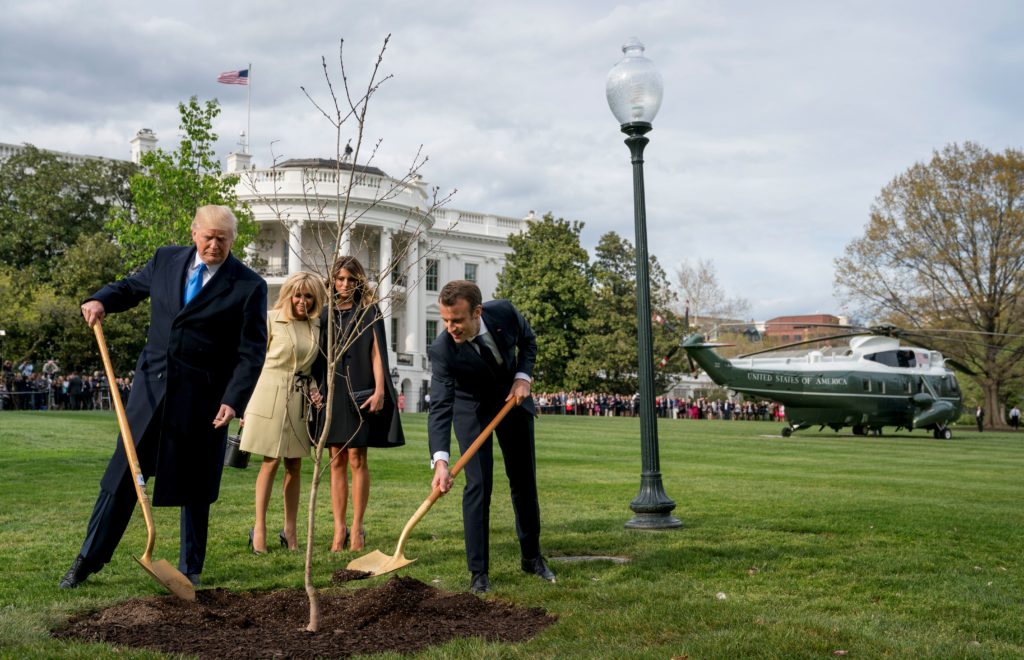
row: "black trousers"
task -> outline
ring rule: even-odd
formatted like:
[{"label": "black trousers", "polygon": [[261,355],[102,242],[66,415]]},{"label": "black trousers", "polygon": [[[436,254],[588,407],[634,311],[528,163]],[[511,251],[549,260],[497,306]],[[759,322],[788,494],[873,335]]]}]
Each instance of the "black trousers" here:
[{"label": "black trousers", "polygon": [[[497,439],[502,451],[506,475],[509,481],[516,533],[523,558],[532,558],[540,555],[540,514],[537,490],[533,416],[519,408],[512,410],[496,429]],[[468,568],[471,573],[489,572],[489,549],[490,505],[493,483],[493,465],[494,459],[493,442],[487,441],[463,469],[466,479],[462,502],[465,544]],[[459,438],[460,449],[464,452],[476,438]]]},{"label": "black trousers", "polygon": [[[130,469],[126,471],[114,492],[101,488],[88,524],[86,537],[79,553],[92,573],[98,571],[110,561],[126,529],[138,501]],[[181,507],[180,526],[179,570],[185,574],[199,574],[203,570],[207,546],[210,503],[202,503]],[[159,422],[153,422],[136,446],[140,466],[146,479],[154,470],[159,437]],[[160,420],[159,411],[152,419]]]}]

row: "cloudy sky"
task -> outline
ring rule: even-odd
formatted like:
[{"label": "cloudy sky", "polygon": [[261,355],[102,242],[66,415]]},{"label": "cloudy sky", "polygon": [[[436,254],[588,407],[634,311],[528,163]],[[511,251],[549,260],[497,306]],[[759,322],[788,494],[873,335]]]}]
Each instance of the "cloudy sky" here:
[{"label": "cloudy sky", "polygon": [[326,101],[320,56],[336,67],[339,40],[344,37],[346,66],[355,86],[364,83],[386,34],[393,34],[381,70],[394,76],[372,101],[367,135],[383,141],[376,163],[387,172],[402,173],[420,144],[429,158],[424,178],[444,189],[458,188],[452,207],[521,217],[531,210],[585,222],[584,245],[589,249],[610,229],[633,240],[631,171],[626,146],[604,98],[605,79],[627,38],[639,37],[664,78],[665,95],[646,153],[649,248],[670,271],[683,260],[711,259],[728,294],[750,299],[752,317],[763,319],[780,314],[845,311],[833,295],[833,260],[863,230],[873,198],[894,176],[949,142],[976,141],[994,150],[1022,147],[1024,3],[1013,1],[849,1],[653,0],[645,3],[590,0],[303,2],[152,2],[0,0],[0,142],[27,143],[51,149],[126,159],[134,131],[149,126],[169,148],[177,138],[177,103],[193,95],[222,101],[220,154],[233,150],[246,121],[246,88],[216,84],[217,73],[253,64],[252,145],[258,167],[270,164],[271,150],[283,157],[334,156],[333,130],[298,89],[301,85]]}]

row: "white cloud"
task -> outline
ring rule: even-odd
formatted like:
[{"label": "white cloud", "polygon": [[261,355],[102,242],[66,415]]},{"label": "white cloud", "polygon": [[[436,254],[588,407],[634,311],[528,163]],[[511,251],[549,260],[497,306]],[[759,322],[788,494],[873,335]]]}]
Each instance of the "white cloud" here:
[{"label": "white cloud", "polygon": [[172,6],[109,0],[84,3],[45,1],[6,4],[0,31],[0,141],[123,158],[137,128],[152,127],[167,146],[177,137],[176,103],[194,95],[219,98],[224,109],[216,124],[222,153],[232,150],[246,122],[246,88],[216,84],[219,72],[253,64],[252,140],[258,164],[270,163],[270,143],[282,157],[333,156],[332,129],[299,91],[300,84],[326,102],[320,57],[337,73],[338,42],[342,36],[352,85],[363,85],[385,34],[393,33],[381,72],[394,75],[374,100],[367,137],[385,139],[376,163],[387,171],[402,172],[420,144],[431,158],[424,176],[444,189],[457,188],[456,207],[515,215],[533,210],[585,221],[584,242],[590,248],[609,229],[633,240],[629,155],[604,99],[604,79],[626,37],[639,36],[665,79],[665,99],[646,153],[649,246],[668,271],[684,258],[712,258],[729,293],[750,298],[755,316],[840,310],[832,296],[832,261],[863,229],[872,199],[892,177],[950,141],[977,140],[995,150],[1022,145],[1020,73],[1024,52],[1017,30],[1024,9],[1009,0],[978,5],[964,1],[880,3],[654,1],[646,2],[413,2],[390,0],[376,3],[180,2]]}]

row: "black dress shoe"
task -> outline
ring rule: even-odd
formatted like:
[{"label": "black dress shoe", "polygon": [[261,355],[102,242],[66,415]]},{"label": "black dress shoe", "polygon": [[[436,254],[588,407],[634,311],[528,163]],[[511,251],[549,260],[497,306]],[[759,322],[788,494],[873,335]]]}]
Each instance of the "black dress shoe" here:
[{"label": "black dress shoe", "polygon": [[90,569],[87,564],[83,556],[78,555],[59,582],[59,589],[73,589],[86,580],[88,576],[96,571]]},{"label": "black dress shoe", "polygon": [[544,580],[552,583],[556,582],[556,576],[547,565],[543,556],[539,555],[531,559],[522,559],[521,562],[522,571],[533,574]]},{"label": "black dress shoe", "polygon": [[492,590],[487,573],[474,573],[471,578],[470,587],[470,591],[474,593],[486,593]]},{"label": "black dress shoe", "polygon": [[200,577],[200,573],[190,573],[185,575],[187,578],[194,587],[199,587],[201,583]]}]

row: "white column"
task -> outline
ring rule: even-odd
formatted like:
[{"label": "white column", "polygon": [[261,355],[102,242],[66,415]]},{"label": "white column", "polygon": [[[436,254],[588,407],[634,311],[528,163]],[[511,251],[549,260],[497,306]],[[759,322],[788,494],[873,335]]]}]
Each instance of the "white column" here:
[{"label": "white column", "polygon": [[288,242],[288,275],[293,274],[302,270],[302,260],[301,256],[302,248],[302,221],[296,220],[288,222],[288,229],[289,233]]},{"label": "white column", "polygon": [[339,256],[354,256],[352,253],[352,226],[347,222],[346,222],[341,238]]},{"label": "white column", "polygon": [[413,355],[414,362],[422,352],[420,338],[424,332],[423,323],[420,312],[422,307],[424,285],[420,278],[424,268],[421,262],[421,247],[419,237],[412,235],[413,244],[410,251],[409,258],[412,265],[408,272],[406,291],[405,316],[406,323],[405,340],[405,351]]},{"label": "white column", "polygon": [[391,319],[393,315],[393,305],[390,297],[392,288],[390,271],[392,258],[392,230],[385,228],[381,228],[380,235],[378,287],[377,292],[385,322],[386,331],[390,342],[391,324]]}]

